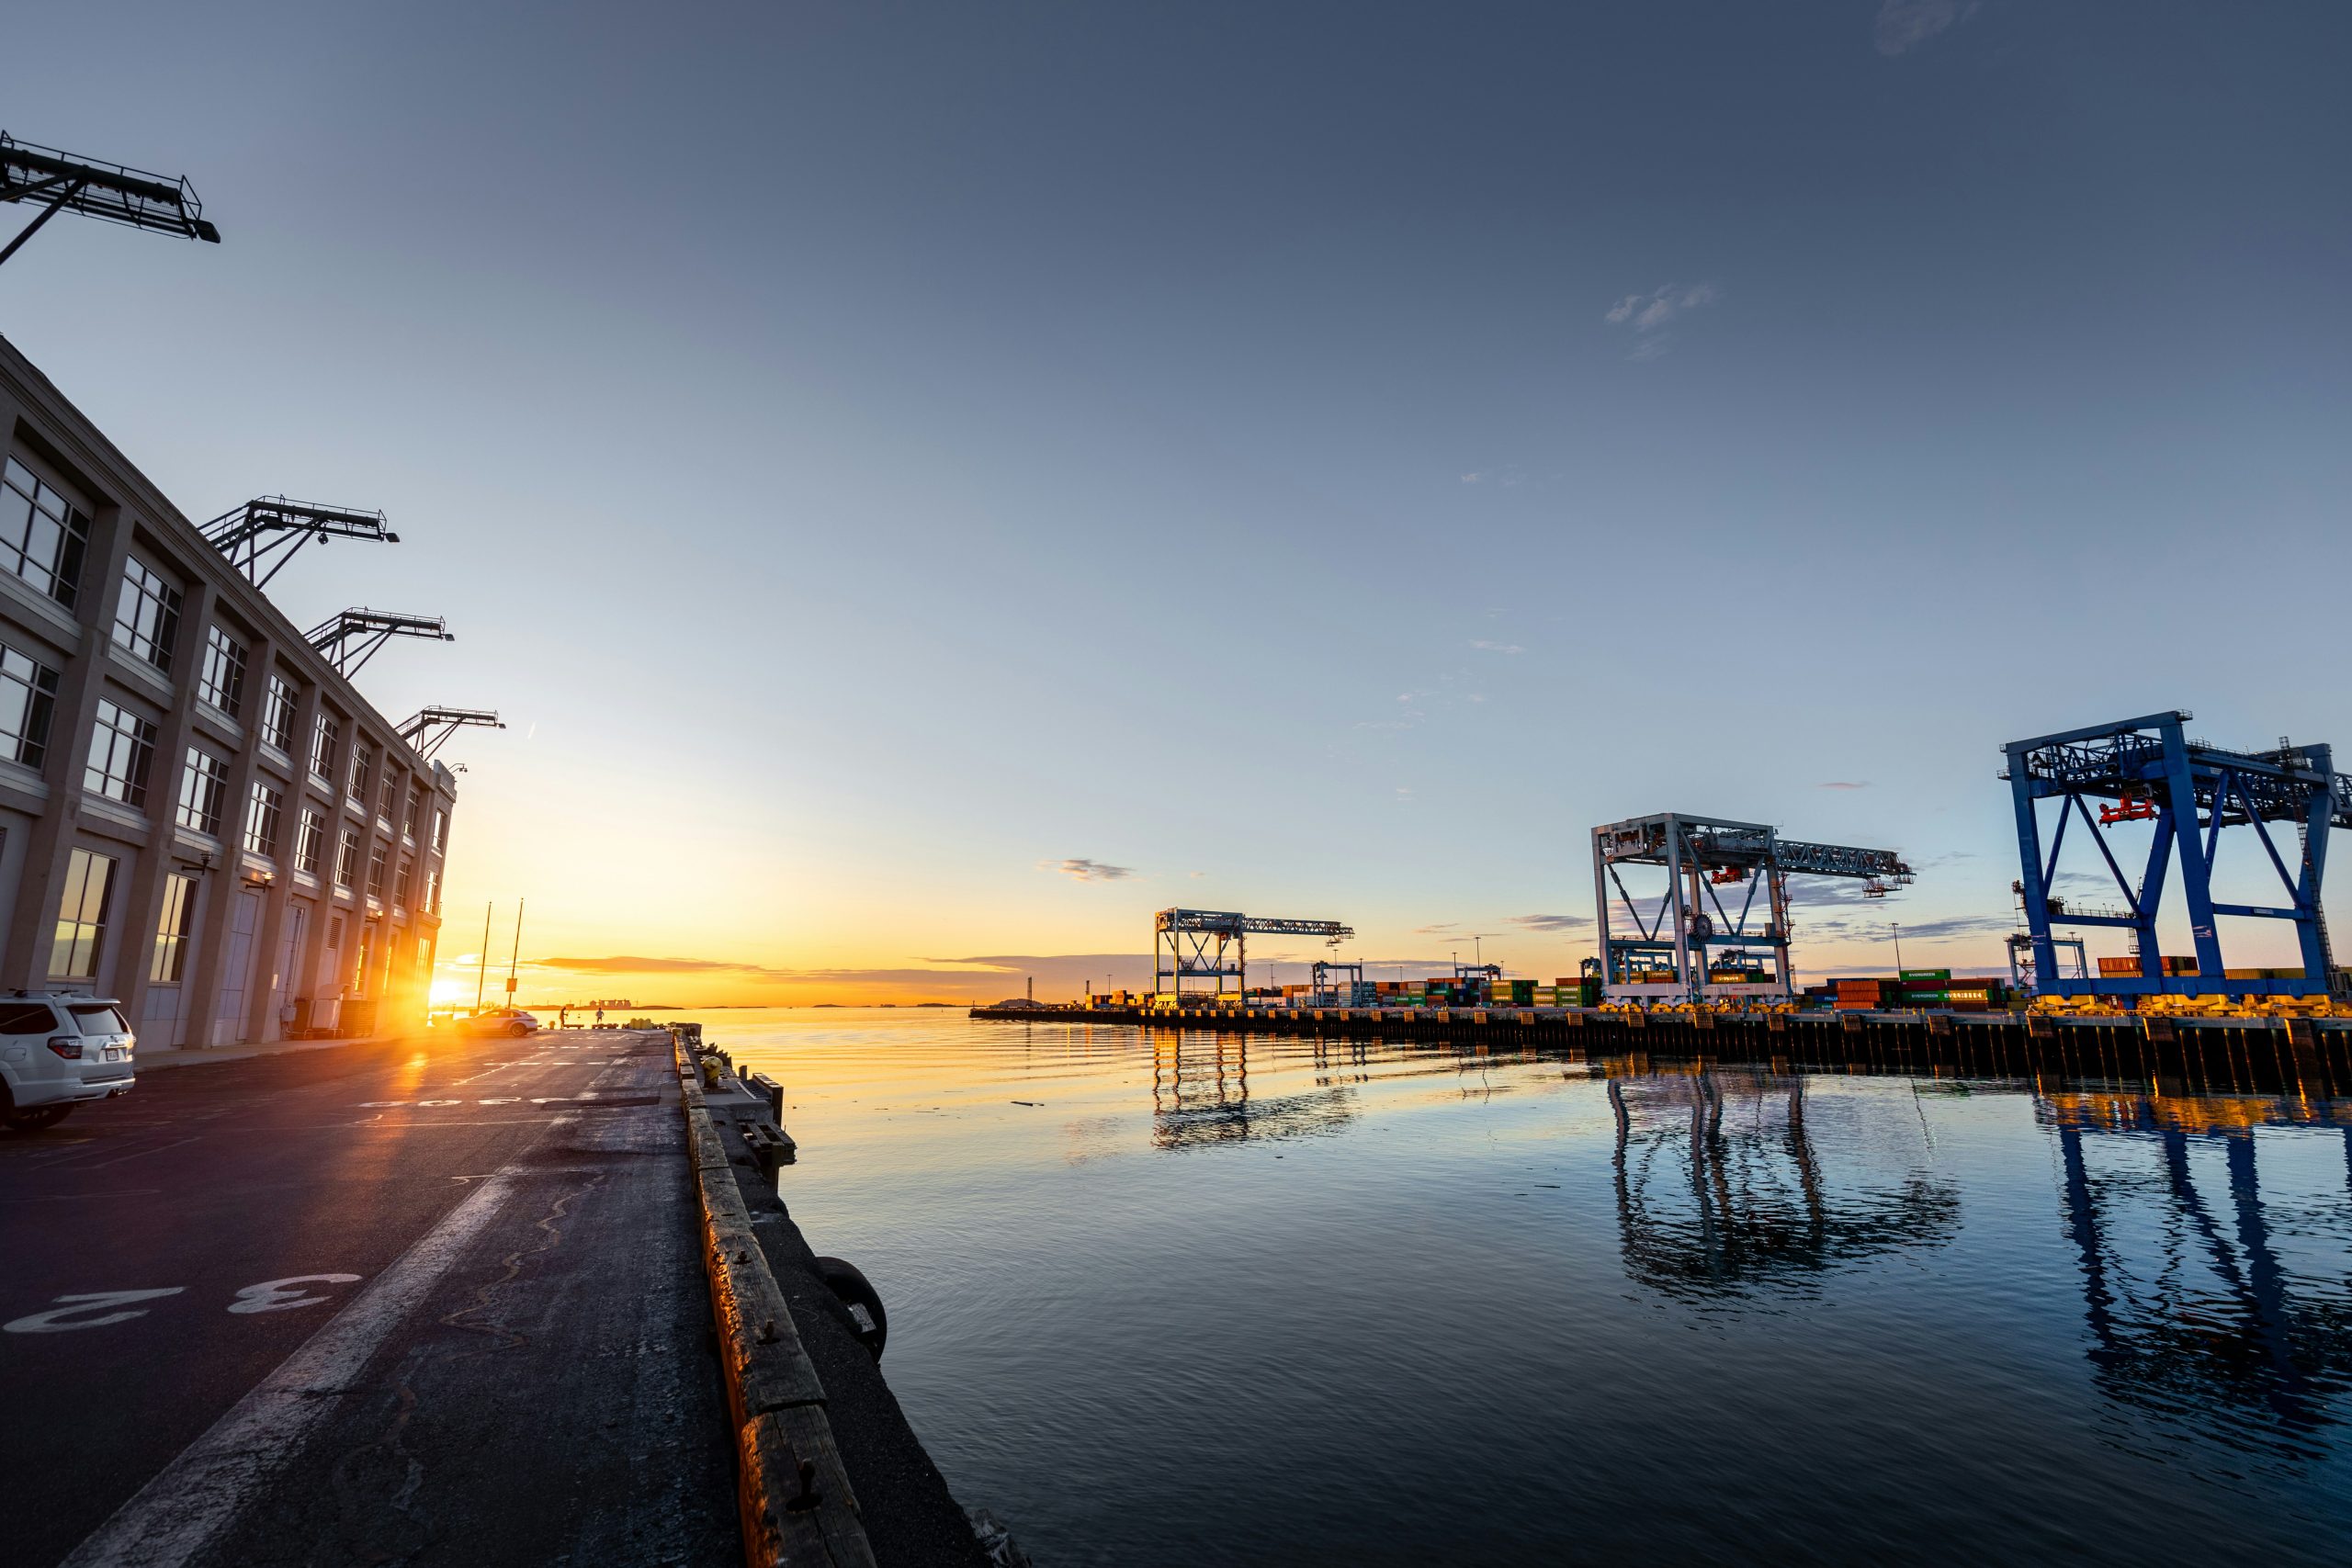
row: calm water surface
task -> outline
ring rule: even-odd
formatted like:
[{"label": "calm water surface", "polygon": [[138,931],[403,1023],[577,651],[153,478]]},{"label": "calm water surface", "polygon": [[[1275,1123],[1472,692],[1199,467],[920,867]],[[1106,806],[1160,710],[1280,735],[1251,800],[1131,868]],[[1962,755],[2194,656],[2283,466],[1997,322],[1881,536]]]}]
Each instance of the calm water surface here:
[{"label": "calm water surface", "polygon": [[2346,1560],[2352,1536],[2352,1107],[2267,1097],[2151,1100],[2135,1086],[1932,1081],[1507,1054],[967,1021],[959,1011],[781,1010],[702,1013],[709,1039],[784,1078],[801,1158],[782,1187],[811,1244],[860,1264],[891,1308],[888,1377],[959,1499],[999,1512],[1041,1564],[1591,1560],[1775,1562]]}]

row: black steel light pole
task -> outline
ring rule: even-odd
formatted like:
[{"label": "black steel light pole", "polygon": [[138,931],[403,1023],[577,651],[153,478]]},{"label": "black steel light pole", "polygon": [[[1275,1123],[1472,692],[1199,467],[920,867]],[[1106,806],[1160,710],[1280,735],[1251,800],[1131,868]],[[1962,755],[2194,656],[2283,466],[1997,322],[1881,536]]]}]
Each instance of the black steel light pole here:
[{"label": "black steel light pole", "polygon": [[0,130],[0,202],[43,201],[42,210],[0,251],[0,265],[12,256],[61,209],[125,225],[217,243],[220,238],[216,226],[201,217],[201,206],[188,182],[115,164],[84,159],[52,149],[17,141]]}]

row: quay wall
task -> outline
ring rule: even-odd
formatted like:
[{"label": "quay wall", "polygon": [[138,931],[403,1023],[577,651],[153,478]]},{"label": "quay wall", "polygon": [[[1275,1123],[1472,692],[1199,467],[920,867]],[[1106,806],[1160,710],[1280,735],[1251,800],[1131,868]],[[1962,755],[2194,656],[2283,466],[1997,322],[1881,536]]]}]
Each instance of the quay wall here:
[{"label": "quay wall", "polygon": [[1602,1054],[1638,1053],[1825,1067],[2015,1077],[2045,1073],[2250,1087],[2300,1084],[2319,1094],[2352,1094],[2352,1018],[2185,1018],[2150,1015],[1919,1012],[1851,1012],[1829,1015],[1645,1012],[1577,1009],[1285,1009],[1251,1010],[974,1008],[973,1019],[1063,1026],[1127,1024],[1151,1031],[1411,1042],[1503,1048],[1579,1046]]}]

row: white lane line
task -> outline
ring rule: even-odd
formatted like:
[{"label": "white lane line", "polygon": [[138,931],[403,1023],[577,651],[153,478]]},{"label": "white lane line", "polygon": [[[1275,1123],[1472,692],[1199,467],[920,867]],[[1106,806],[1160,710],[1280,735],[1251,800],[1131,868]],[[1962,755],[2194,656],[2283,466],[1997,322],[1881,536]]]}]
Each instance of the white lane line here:
[{"label": "white lane line", "polygon": [[249,1505],[259,1500],[266,1484],[340,1406],[340,1400],[394,1327],[421,1304],[509,1198],[515,1182],[510,1168],[471,1187],[466,1198],[205,1433],[149,1482],[63,1561],[60,1568],[175,1568],[191,1561]]},{"label": "white lane line", "polygon": [[192,1136],[170,1143],[135,1150],[113,1158],[86,1163],[74,1167],[76,1174],[106,1168],[137,1158],[179,1147],[199,1140]]}]

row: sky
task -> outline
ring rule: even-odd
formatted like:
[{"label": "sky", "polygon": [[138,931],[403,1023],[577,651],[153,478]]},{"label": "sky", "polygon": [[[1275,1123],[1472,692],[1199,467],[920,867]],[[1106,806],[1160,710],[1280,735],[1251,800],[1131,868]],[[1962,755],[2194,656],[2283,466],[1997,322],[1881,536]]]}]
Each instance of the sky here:
[{"label": "sky", "polygon": [[[1917,965],[1999,966],[2018,852],[1998,749],[2008,739],[2177,707],[2219,744],[2352,739],[2343,648],[2352,349],[2352,12],[2339,6],[1866,0],[1704,5],[165,6],[87,3],[11,18],[10,135],[190,178],[224,240],[208,247],[61,217],[0,271],[0,327],[195,519],[266,491],[386,510],[403,544],[308,550],[271,590],[298,626],[353,604],[447,615],[458,641],[387,649],[361,684],[394,717],[430,701],[499,709],[508,730],[461,735],[440,987],[469,999],[490,904],[494,990],[520,898],[525,999],[607,997],[690,1004],[990,998],[1148,982],[1150,912],[1170,904],[1349,921],[1347,956],[1419,975],[1472,952],[1548,979],[1592,951],[1591,827],[1664,809],[1774,824],[1792,837],[1900,849],[1919,876],[1890,900],[1800,889],[1798,968],[1846,974]],[[2289,962],[2277,936],[2224,929],[2232,963]],[[1253,954],[1296,980],[1322,946],[1265,940]]]}]

